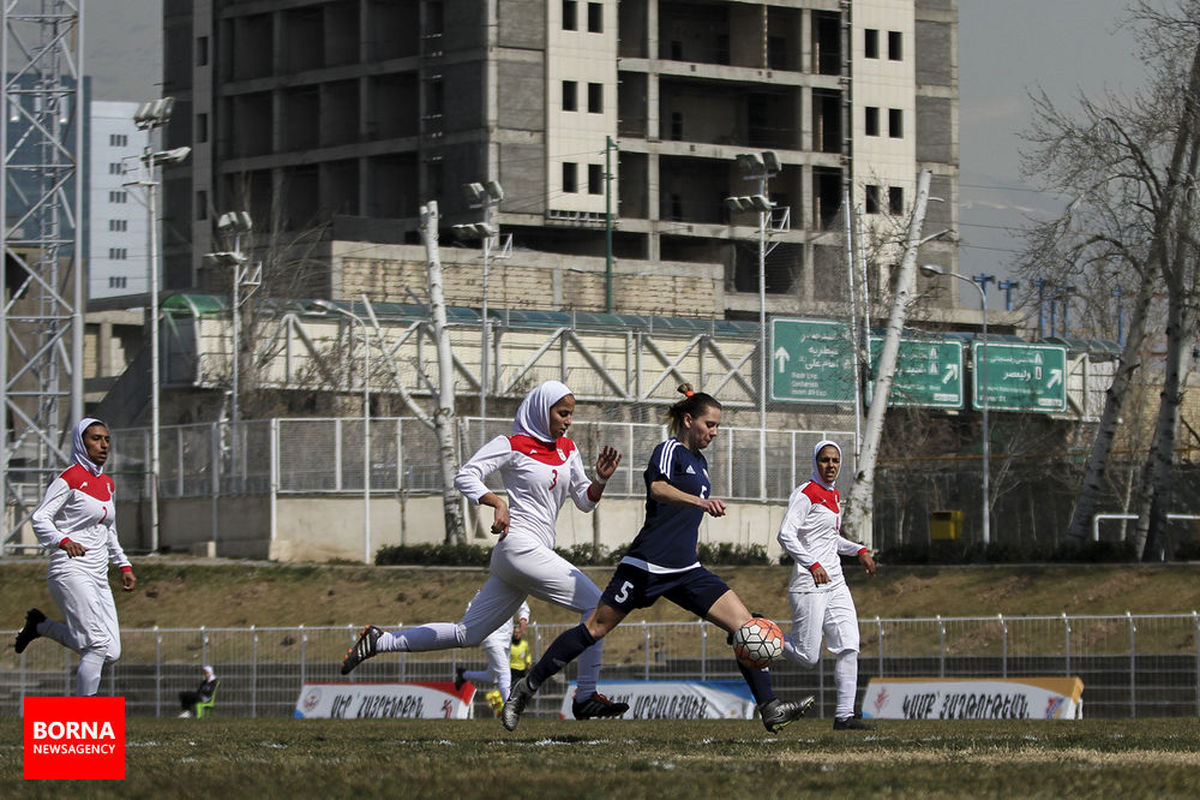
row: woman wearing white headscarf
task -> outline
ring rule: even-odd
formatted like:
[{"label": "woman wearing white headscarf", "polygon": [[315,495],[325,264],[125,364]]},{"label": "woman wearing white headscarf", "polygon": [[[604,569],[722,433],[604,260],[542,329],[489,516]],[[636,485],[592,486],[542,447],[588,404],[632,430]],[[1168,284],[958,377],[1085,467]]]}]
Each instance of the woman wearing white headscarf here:
[{"label": "woman wearing white headscarf", "polygon": [[875,564],[867,548],[840,535],[842,513],[839,491],[834,487],[841,464],[841,449],[834,441],[822,440],[813,447],[813,476],[793,491],[777,539],[795,563],[789,590],[793,619],[792,635],[785,637],[785,655],[809,668],[814,667],[819,660],[822,635],[828,649],[836,655],[835,680],[837,691],[834,730],[870,730],[874,728],[854,715],[858,668],[859,636],[857,612],[841,568],[841,556],[856,556],[869,575],[875,575]]},{"label": "woman wearing white headscarf", "polygon": [[75,693],[84,697],[97,694],[104,664],[117,661],[121,652],[120,633],[114,600],[108,581],[108,562],[120,567],[123,591],[132,591],[137,580],[118,540],[115,522],[114,481],[102,472],[109,455],[110,434],[103,422],[91,417],[82,419],[73,430],[72,458],[75,463],[52,481],[40,506],[32,513],[33,528],[40,544],[52,552],[47,577],[49,591],[66,620],[66,624],[49,619],[37,608],[30,609],[13,645],[19,654],[35,639],[45,635],[80,654]]},{"label": "woman wearing white headscarf", "polygon": [[[368,624],[342,661],[341,674],[349,674],[358,664],[382,651],[425,651],[478,645],[491,633],[512,617],[528,595],[577,611],[584,620],[596,606],[601,593],[593,581],[554,551],[557,515],[569,496],[580,510],[590,513],[600,500],[605,484],[617,468],[622,455],[609,445],[601,448],[595,465],[596,479],[588,479],[579,450],[565,435],[573,419],[575,399],[567,385],[552,379],[531,390],[516,411],[512,436],[499,436],[484,445],[460,470],[455,481],[456,488],[475,503],[494,508],[491,532],[500,536],[491,557],[488,579],[459,623],[438,622],[388,633]],[[595,690],[601,659],[601,643],[595,644],[579,660],[576,698],[572,708],[576,718],[619,716],[629,707],[623,703],[613,703]],[[508,499],[491,491],[484,483],[485,477],[499,470]]]}]

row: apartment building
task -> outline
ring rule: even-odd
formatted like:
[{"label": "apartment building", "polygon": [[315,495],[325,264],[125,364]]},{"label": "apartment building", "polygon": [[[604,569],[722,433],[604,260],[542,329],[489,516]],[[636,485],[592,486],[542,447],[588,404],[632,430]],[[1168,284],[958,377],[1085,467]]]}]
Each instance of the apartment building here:
[{"label": "apartment building", "polygon": [[146,293],[148,285],[148,215],[144,201],[136,192],[123,184],[136,178],[139,158],[148,142],[148,133],[137,129],[133,121],[138,106],[137,102],[91,101],[89,105],[89,126],[87,136],[87,249],[87,298],[93,299]]},{"label": "apartment building", "polygon": [[[451,225],[481,218],[460,188],[469,182],[499,181],[505,193],[491,217],[517,245],[507,266],[518,266],[527,251],[570,258],[613,256],[626,275],[651,276],[663,265],[700,264],[709,305],[677,312],[722,318],[752,317],[759,311],[759,213],[731,210],[726,198],[766,193],[775,206],[769,216],[764,288],[770,313],[815,313],[847,299],[844,197],[860,212],[864,237],[885,243],[869,250],[871,287],[885,286],[897,252],[894,241],[913,205],[918,170],[934,173],[926,230],[954,229],[957,218],[957,0],[485,0],[332,0],[256,0],[252,2],[165,0],[165,92],[178,98],[165,147],[193,146],[190,162],[165,170],[166,288],[213,286],[200,254],[213,248],[213,214],[248,207],[260,228],[275,226],[294,231],[325,224],[324,237],[341,242],[418,245],[419,207],[437,199],[447,245]],[[604,311],[606,292],[579,290],[526,303]],[[952,241],[927,244],[921,258],[956,271],[958,251]],[[775,154],[763,186],[736,156]],[[630,294],[608,292],[615,312]]]}]

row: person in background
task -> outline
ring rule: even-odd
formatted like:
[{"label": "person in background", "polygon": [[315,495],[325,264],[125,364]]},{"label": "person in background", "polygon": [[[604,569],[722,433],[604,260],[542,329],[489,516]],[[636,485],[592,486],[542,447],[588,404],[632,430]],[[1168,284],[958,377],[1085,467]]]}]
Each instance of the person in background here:
[{"label": "person in background", "polygon": [[188,718],[196,716],[196,707],[199,703],[211,701],[219,682],[212,666],[206,665],[202,667],[202,677],[201,682],[195,690],[187,690],[179,692],[179,698],[182,711],[178,716],[182,718]]},{"label": "person in background", "polygon": [[40,545],[52,552],[47,574],[47,585],[66,622],[49,619],[40,609],[30,608],[13,645],[19,655],[32,641],[45,636],[81,655],[76,674],[76,695],[92,696],[98,693],[103,666],[117,661],[121,653],[120,631],[113,594],[108,582],[109,562],[119,567],[123,591],[132,591],[137,583],[134,572],[119,543],[115,521],[115,482],[102,472],[110,453],[111,438],[106,424],[89,416],[79,421],[72,432],[72,465],[51,482],[39,507],[32,513],[32,525]]},{"label": "person in background", "polygon": [[[511,618],[486,637],[480,646],[485,652],[488,665],[486,670],[467,670],[461,667],[456,669],[455,688],[459,691],[467,681],[475,683],[489,682],[495,684],[501,698],[507,698],[511,687],[510,663],[510,647],[517,627],[525,627],[531,614],[527,602],[522,602],[517,613],[517,626]],[[468,603],[467,613],[472,605]]]},{"label": "person in background", "polygon": [[[510,649],[510,679],[515,682],[526,675],[533,662],[529,643],[525,636],[528,627],[524,622],[514,627]],[[504,697],[509,696],[506,691]]]},{"label": "person in background", "polygon": [[841,556],[856,556],[868,575],[876,574],[875,564],[867,548],[840,535],[842,514],[840,495],[835,485],[841,464],[841,449],[834,441],[822,440],[813,447],[813,476],[792,492],[777,538],[795,564],[789,588],[789,596],[793,617],[792,634],[785,637],[784,655],[810,669],[818,663],[823,634],[827,648],[836,656],[834,672],[837,698],[833,726],[835,730],[874,730],[874,726],[855,717],[854,708],[857,690],[858,658],[860,643],[857,611],[841,568]]}]

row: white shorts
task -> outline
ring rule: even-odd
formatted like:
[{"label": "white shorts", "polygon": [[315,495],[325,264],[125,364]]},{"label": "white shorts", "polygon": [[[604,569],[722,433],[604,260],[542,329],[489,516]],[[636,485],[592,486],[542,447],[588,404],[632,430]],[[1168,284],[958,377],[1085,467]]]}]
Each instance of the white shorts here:
[{"label": "white shorts", "polygon": [[496,544],[492,552],[489,577],[480,591],[473,599],[460,624],[466,631],[466,643],[482,642],[484,638],[513,617],[527,596],[532,596],[581,613],[589,613],[599,602],[601,591],[588,576],[550,549],[532,537],[520,534],[510,534]]},{"label": "white shorts", "polygon": [[793,616],[792,639],[798,655],[806,664],[815,665],[819,657],[822,634],[829,651],[835,654],[859,650],[860,640],[857,613],[848,586],[844,583],[828,591],[802,592],[791,592],[789,596]]},{"label": "white shorts", "polygon": [[108,585],[107,564],[103,575],[98,575],[79,569],[57,569],[48,574],[47,581],[51,595],[64,616],[66,625],[74,641],[74,648],[78,653],[98,652],[110,663],[119,659],[121,652],[120,632],[113,595]]}]

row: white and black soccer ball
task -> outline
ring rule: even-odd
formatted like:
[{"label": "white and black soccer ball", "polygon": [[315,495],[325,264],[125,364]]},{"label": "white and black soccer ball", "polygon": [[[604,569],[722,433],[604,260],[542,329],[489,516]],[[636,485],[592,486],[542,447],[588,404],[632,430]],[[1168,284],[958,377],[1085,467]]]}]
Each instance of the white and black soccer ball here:
[{"label": "white and black soccer ball", "polygon": [[782,655],[784,642],[782,631],[776,623],[766,618],[753,618],[739,628],[733,635],[733,648],[737,659],[750,668],[759,669],[763,668]]}]

